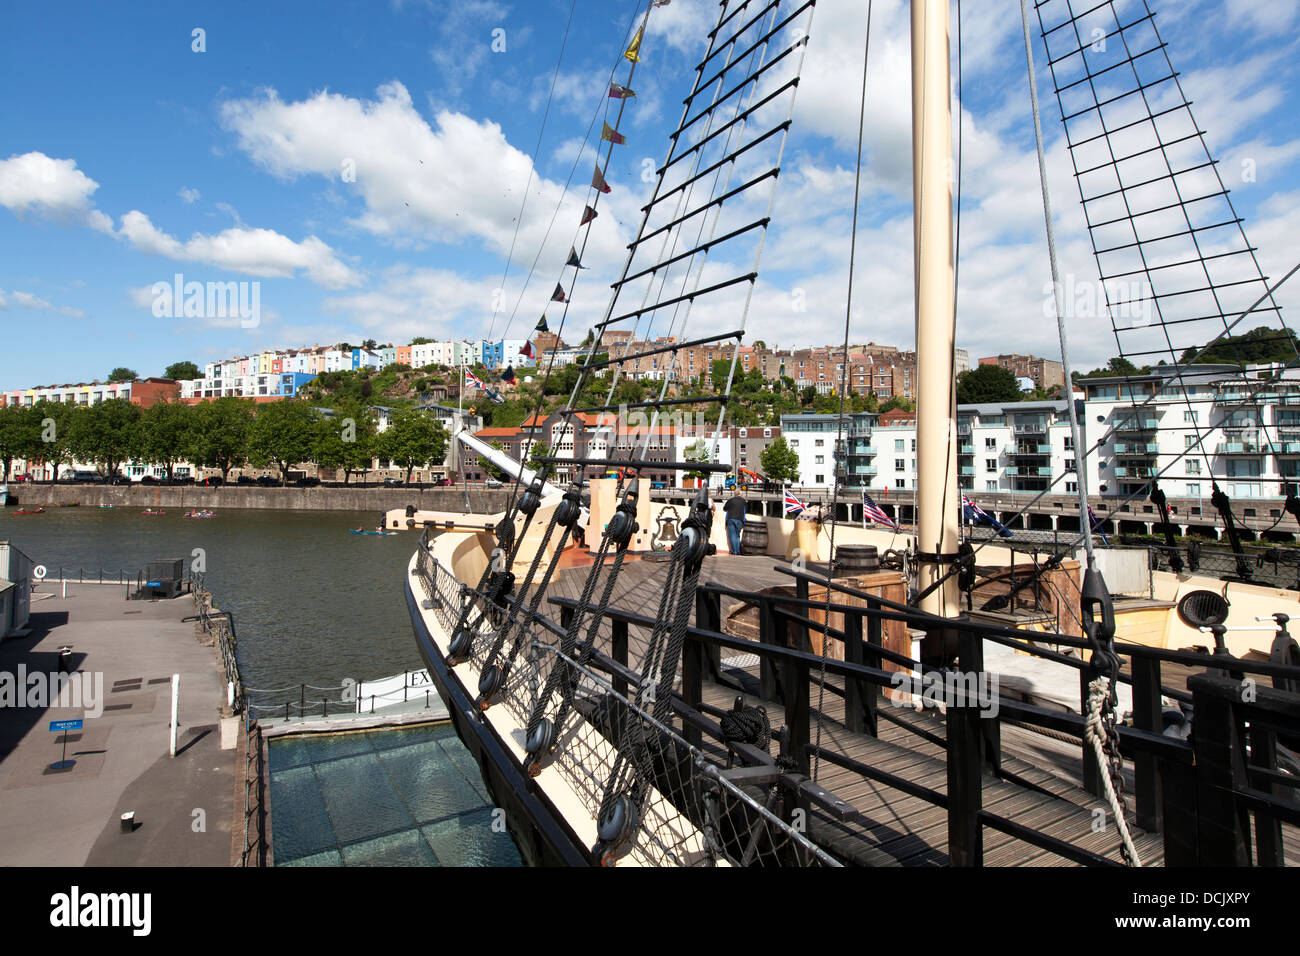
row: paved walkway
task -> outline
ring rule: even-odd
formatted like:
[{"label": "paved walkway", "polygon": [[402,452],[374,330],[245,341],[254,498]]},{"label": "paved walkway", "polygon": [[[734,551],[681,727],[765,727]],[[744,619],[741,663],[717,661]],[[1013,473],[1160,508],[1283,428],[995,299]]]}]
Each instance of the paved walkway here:
[{"label": "paved walkway", "polygon": [[[218,719],[223,690],[214,650],[195,641],[193,623],[181,621],[195,611],[190,597],[158,602],[126,601],[121,587],[69,584],[67,594],[33,602],[29,635],[0,642],[0,674],[57,673],[59,646],[71,645],[73,669],[102,678],[102,716],[90,717],[85,708],[0,706],[0,865],[158,865],[162,866],[229,865],[235,751],[221,751]],[[67,757],[77,762],[64,773],[47,770],[61,755],[61,735],[48,731],[50,720],[84,717],[84,730],[68,734]],[[181,674],[180,719],[177,757],[168,756],[171,674]],[[137,823],[132,833],[121,833],[119,815],[134,809]]]}]

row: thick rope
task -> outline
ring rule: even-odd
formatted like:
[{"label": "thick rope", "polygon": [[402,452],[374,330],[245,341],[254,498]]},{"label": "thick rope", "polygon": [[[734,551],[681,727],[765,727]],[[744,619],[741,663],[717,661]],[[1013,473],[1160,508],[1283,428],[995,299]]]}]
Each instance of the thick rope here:
[{"label": "thick rope", "polygon": [[1086,729],[1086,737],[1093,749],[1100,771],[1099,775],[1113,815],[1120,833],[1126,861],[1133,867],[1141,867],[1142,863],[1132,841],[1123,807],[1115,790],[1110,775],[1105,769],[1111,764],[1102,744],[1109,737],[1101,715],[1110,695],[1110,679],[1103,676],[1095,679],[1089,684],[1088,711]]}]

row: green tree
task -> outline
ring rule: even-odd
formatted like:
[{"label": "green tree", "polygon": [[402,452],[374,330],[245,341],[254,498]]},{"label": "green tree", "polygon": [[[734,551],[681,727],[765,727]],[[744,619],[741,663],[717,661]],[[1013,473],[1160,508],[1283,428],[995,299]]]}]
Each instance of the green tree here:
[{"label": "green tree", "polygon": [[41,447],[40,434],[40,420],[32,408],[25,408],[18,405],[7,405],[0,408],[0,483],[11,477],[12,462],[16,459],[31,460],[40,456]]},{"label": "green tree", "polygon": [[102,474],[111,477],[117,474],[122,463],[139,455],[141,448],[141,409],[126,399],[116,398],[76,409],[70,418],[68,429],[68,447],[75,458],[96,464]]},{"label": "green tree", "polygon": [[410,344],[413,346],[416,345],[429,344],[433,342],[432,338],[424,337],[417,337],[412,339]]},{"label": "green tree", "polygon": [[362,473],[368,470],[375,453],[377,426],[373,413],[359,406],[352,406],[344,409],[334,416],[321,419],[313,458],[319,466],[344,470],[346,486],[353,472]]},{"label": "green tree", "polygon": [[280,471],[280,483],[284,483],[289,465],[310,461],[317,434],[319,415],[304,403],[292,401],[279,401],[263,405],[258,409],[248,435],[248,460],[259,468],[274,463]]},{"label": "green tree", "polygon": [[890,398],[878,406],[878,410],[882,413],[894,410],[900,410],[908,412],[914,412],[916,407],[915,402],[900,395],[895,395]]},{"label": "green tree", "polygon": [[194,406],[193,426],[186,435],[184,456],[196,465],[220,469],[223,482],[227,480],[231,469],[247,461],[248,438],[253,421],[253,402],[229,396]]},{"label": "green tree", "polygon": [[203,374],[196,364],[190,361],[183,361],[168,365],[163,374],[164,378],[175,380],[191,380],[201,378]]},{"label": "green tree", "polygon": [[43,400],[28,409],[37,428],[37,440],[26,456],[29,462],[49,463],[53,470],[53,479],[57,484],[61,464],[71,461],[72,451],[70,442],[72,421],[75,413],[84,409],[74,405]]},{"label": "green tree", "polygon": [[1074,372],[1072,376],[1074,380],[1098,377],[1130,377],[1140,375],[1148,371],[1149,367],[1140,368],[1130,361],[1122,357],[1118,356],[1109,360],[1106,365],[1086,373]]},{"label": "green tree", "polygon": [[139,376],[137,372],[131,369],[124,367],[116,367],[109,373],[108,382],[112,383],[129,382],[137,380]]},{"label": "green tree", "polygon": [[140,420],[139,440],[135,449],[140,460],[165,466],[167,479],[171,480],[177,462],[188,457],[187,452],[190,445],[189,434],[196,422],[192,406],[170,402],[159,402],[144,411]]},{"label": "green tree", "polygon": [[816,387],[812,385],[804,387],[799,393],[800,402],[803,407],[808,407],[814,405],[817,397]]},{"label": "green tree", "polygon": [[776,439],[761,453],[760,460],[763,471],[768,479],[781,483],[797,483],[800,476],[800,460],[798,454],[792,450],[783,436]]},{"label": "green tree", "polygon": [[[711,457],[708,445],[704,438],[699,438],[683,451],[684,461],[703,463],[711,462]],[[686,472],[686,477],[701,479],[707,479],[709,472],[694,470]]]},{"label": "green tree", "polygon": [[412,410],[402,409],[394,412],[388,429],[378,436],[377,444],[380,456],[406,470],[406,481],[410,482],[411,474],[416,467],[441,465],[445,457],[447,437],[446,431],[439,422],[427,414]]},{"label": "green tree", "polygon": [[361,348],[372,351],[376,350],[378,347],[375,339],[371,338],[368,338],[363,341]]},{"label": "green tree", "polygon": [[1018,401],[1021,395],[1018,379],[1011,370],[998,365],[980,365],[961,373],[957,378],[957,404],[1013,402]]},{"label": "green tree", "polygon": [[532,443],[528,461],[528,465],[536,471],[542,467],[540,459],[550,456],[551,452],[549,443],[539,440]]}]

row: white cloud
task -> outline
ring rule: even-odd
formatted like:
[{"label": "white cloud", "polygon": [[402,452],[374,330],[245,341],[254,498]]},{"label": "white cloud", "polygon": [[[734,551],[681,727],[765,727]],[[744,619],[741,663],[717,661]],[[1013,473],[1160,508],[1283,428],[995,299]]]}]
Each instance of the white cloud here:
[{"label": "white cloud", "polygon": [[186,205],[192,205],[201,198],[200,190],[193,188],[184,187],[178,191],[178,195]]},{"label": "white cloud", "polygon": [[134,209],[121,218],[120,234],[143,252],[179,261],[191,261],[249,275],[272,277],[289,277],[301,272],[318,285],[330,289],[340,289],[360,283],[360,275],[340,260],[331,247],[313,235],[298,242],[272,230],[233,227],[214,235],[194,234],[184,243],[158,229],[144,213]]},{"label": "white cloud", "polygon": [[0,161],[0,204],[19,215],[30,213],[52,219],[83,224],[102,232],[112,233],[111,218],[95,208],[91,196],[100,186],[78,169],[76,161],[71,159],[54,159],[40,152],[34,151]]},{"label": "white cloud", "polygon": [[0,308],[10,308],[11,304],[16,308],[34,311],[47,311],[74,318],[85,318],[86,312],[69,307],[57,306],[47,300],[23,291],[13,290],[7,295],[0,289]]}]

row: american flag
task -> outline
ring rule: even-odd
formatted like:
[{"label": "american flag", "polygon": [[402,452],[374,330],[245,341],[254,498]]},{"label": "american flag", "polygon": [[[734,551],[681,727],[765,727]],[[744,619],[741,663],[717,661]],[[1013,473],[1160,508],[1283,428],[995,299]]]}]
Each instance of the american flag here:
[{"label": "american flag", "polygon": [[786,516],[796,515],[807,509],[792,492],[786,489],[784,493],[784,512]]},{"label": "american flag", "polygon": [[894,528],[898,527],[897,523],[886,514],[864,490],[862,497],[863,499],[863,507],[864,515],[867,520]]}]

